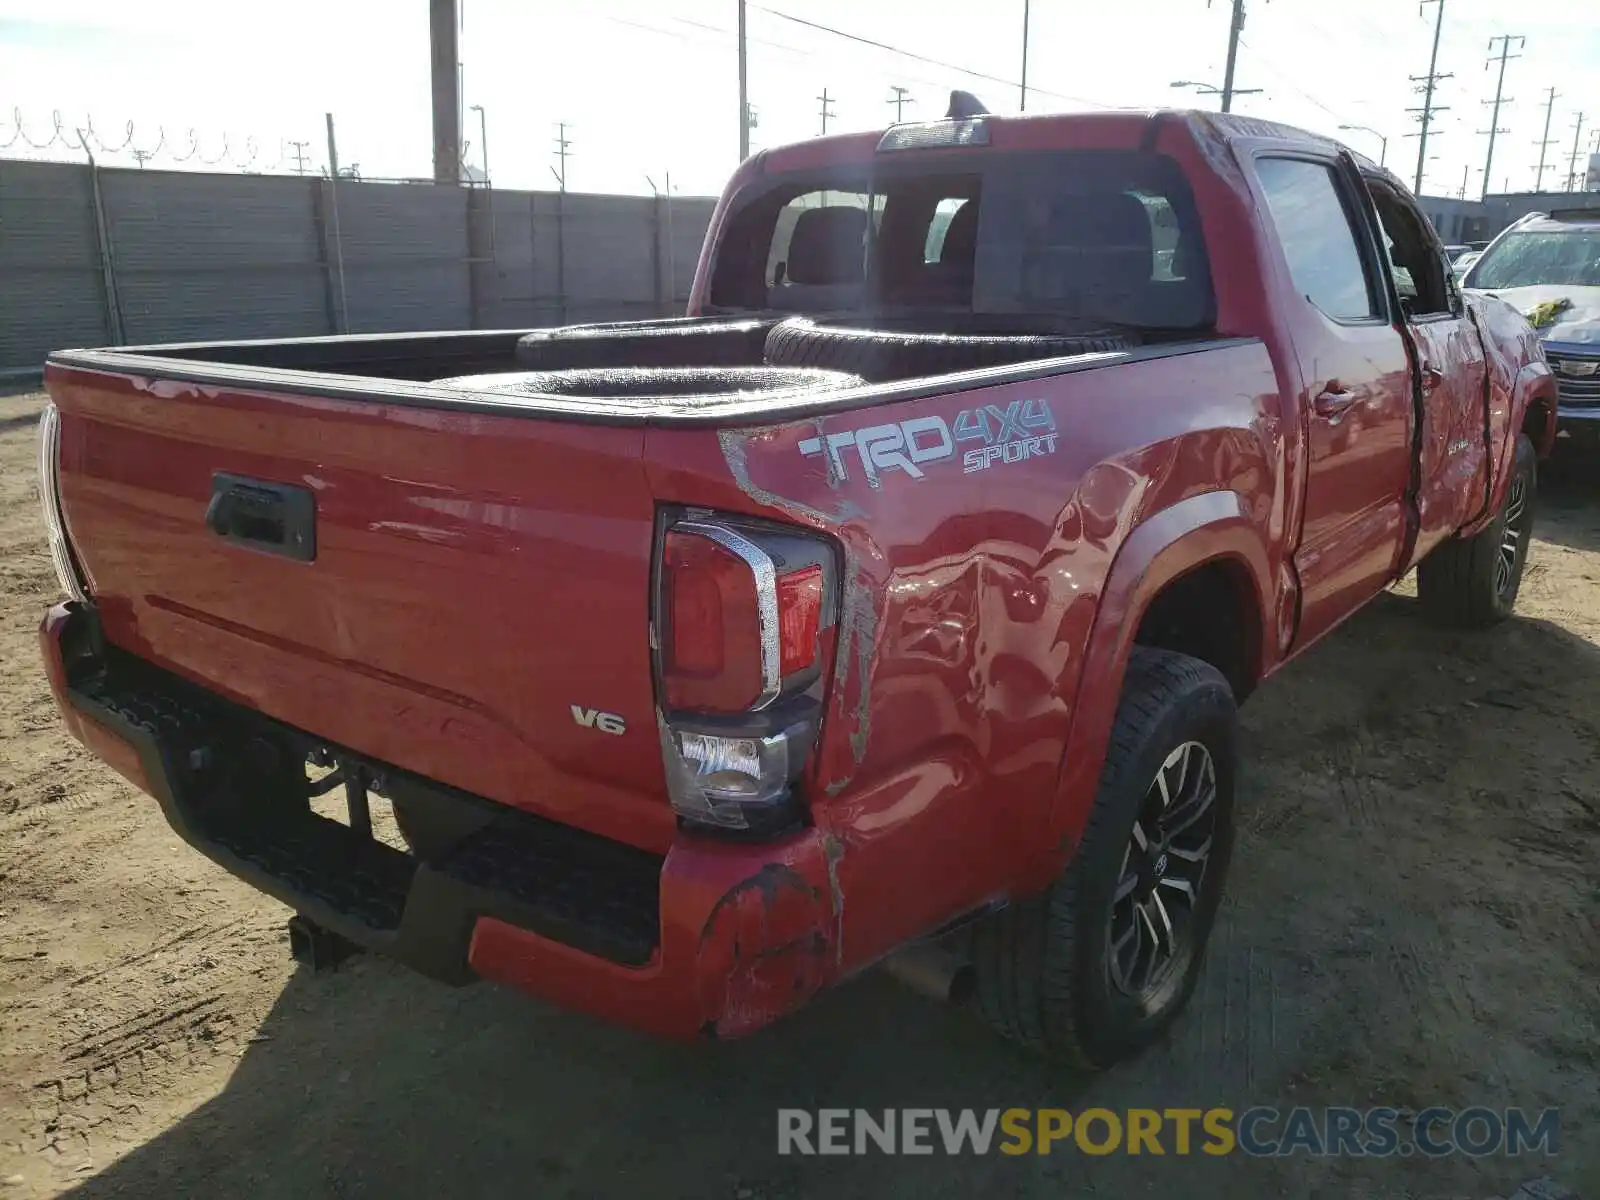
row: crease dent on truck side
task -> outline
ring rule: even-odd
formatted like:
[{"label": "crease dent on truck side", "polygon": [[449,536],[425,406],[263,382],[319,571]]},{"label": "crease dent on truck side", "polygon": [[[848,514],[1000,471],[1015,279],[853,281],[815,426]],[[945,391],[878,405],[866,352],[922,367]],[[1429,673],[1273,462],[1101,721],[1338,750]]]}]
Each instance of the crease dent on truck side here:
[{"label": "crease dent on truck side", "polygon": [[[1125,1057],[1159,1037],[1194,987],[1231,849],[1238,703],[1415,565],[1421,610],[1455,626],[1485,626],[1510,615],[1528,551],[1537,464],[1555,433],[1555,389],[1536,336],[1508,306],[1459,292],[1427,220],[1394,176],[1329,140],[1256,119],[1193,113],[990,117],[962,101],[951,118],[767,150],[740,165],[715,209],[684,318],[549,330],[385,335],[60,352],[50,358],[40,488],[65,602],[45,615],[40,645],[68,731],[155,798],[182,838],[326,931],[453,983],[487,978],[662,1035],[745,1035],[919,941],[964,957],[983,1016],[1018,1043],[1094,1067]],[[369,793],[392,803],[405,848],[370,837]],[[343,784],[344,820],[310,804]]]}]

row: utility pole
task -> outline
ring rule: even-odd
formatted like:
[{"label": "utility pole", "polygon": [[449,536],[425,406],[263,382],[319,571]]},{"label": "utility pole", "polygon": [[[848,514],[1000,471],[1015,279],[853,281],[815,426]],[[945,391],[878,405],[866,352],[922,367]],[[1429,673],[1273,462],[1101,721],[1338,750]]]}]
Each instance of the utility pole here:
[{"label": "utility pole", "polygon": [[1463,178],[1461,186],[1458,192],[1458,199],[1464,199],[1465,197],[1470,171],[1470,165],[1464,165],[1463,170]]},{"label": "utility pole", "polygon": [[483,105],[472,105],[472,110],[478,112],[480,127],[480,155],[482,162],[485,186],[489,185],[489,161],[487,147],[486,124],[486,115]]},{"label": "utility pole", "polygon": [[895,124],[903,123],[903,108],[906,104],[911,102],[910,92],[907,88],[892,84],[891,90],[896,94],[886,102],[896,108]]},{"label": "utility pole", "polygon": [[1569,170],[1566,191],[1571,192],[1577,190],[1577,162],[1582,133],[1586,114],[1580,111],[1577,115],[1576,120],[1572,152],[1569,161]]},{"label": "utility pole", "polygon": [[1511,98],[1503,98],[1506,65],[1509,59],[1522,57],[1518,54],[1510,54],[1511,44],[1515,40],[1519,49],[1525,44],[1525,38],[1519,35],[1501,35],[1496,38],[1491,38],[1489,44],[1490,58],[1486,61],[1485,70],[1496,61],[1493,56],[1495,41],[1501,42],[1498,59],[1500,66],[1490,128],[1487,132],[1489,139],[1483,178],[1483,196],[1487,195],[1490,182],[1496,135],[1509,132],[1498,125],[1502,105],[1513,102]]},{"label": "utility pole", "polygon": [[1448,106],[1434,106],[1433,98],[1436,85],[1439,80],[1453,77],[1450,73],[1442,74],[1437,72],[1438,53],[1446,0],[1419,0],[1419,16],[1428,2],[1438,4],[1429,71],[1425,76],[1410,76],[1412,82],[1423,84],[1424,104],[1421,109],[1408,109],[1407,112],[1420,112],[1419,150],[1414,185],[1414,194],[1421,196],[1424,169],[1427,158],[1427,141],[1434,114],[1441,111],[1448,111]]},{"label": "utility pole", "polygon": [[338,201],[338,180],[339,176],[338,157],[333,113],[327,112],[325,116],[329,173],[328,195],[330,202],[340,320],[338,332],[348,334],[350,330],[345,273],[342,250],[342,237]]},{"label": "utility pole", "polygon": [[739,106],[739,159],[741,163],[750,156],[750,115],[748,95],[747,52],[747,11],[746,0],[737,0],[737,42]]},{"label": "utility pole", "polygon": [[459,53],[459,35],[460,17],[459,0],[429,0],[432,116],[434,179],[436,183],[456,185],[460,183],[461,151],[461,77]]},{"label": "utility pole", "polygon": [[567,160],[571,144],[565,133],[567,126],[566,122],[558,122],[558,136],[555,140],[555,146],[554,155],[558,158],[560,165],[559,170],[552,168],[552,172],[558,181],[559,189],[563,194],[567,189]]},{"label": "utility pole", "polygon": [[1028,50],[1030,19],[1030,6],[1031,0],[1024,0],[1023,7],[1021,75],[1019,111],[1026,112],[1027,88]]},{"label": "utility pole", "polygon": [[1245,21],[1244,0],[1232,0],[1232,12],[1220,111],[1224,113],[1231,112],[1234,91],[1235,71],[1238,47]]},{"label": "utility pole", "polygon": [[294,148],[295,174],[302,176],[307,173],[307,160],[306,149],[309,143],[305,141],[297,141],[291,140],[286,144]]},{"label": "utility pole", "polygon": [[832,115],[831,107],[834,102],[829,96],[826,87],[818,98],[821,103],[820,118],[820,131],[822,135],[826,135],[829,121]]},{"label": "utility pole", "polygon": [[1534,191],[1543,191],[1543,175],[1546,168],[1546,163],[1548,148],[1554,142],[1549,136],[1550,123],[1552,118],[1554,101],[1558,96],[1556,89],[1552,86],[1549,90],[1543,139],[1538,144],[1541,152],[1537,171],[1536,182]]}]

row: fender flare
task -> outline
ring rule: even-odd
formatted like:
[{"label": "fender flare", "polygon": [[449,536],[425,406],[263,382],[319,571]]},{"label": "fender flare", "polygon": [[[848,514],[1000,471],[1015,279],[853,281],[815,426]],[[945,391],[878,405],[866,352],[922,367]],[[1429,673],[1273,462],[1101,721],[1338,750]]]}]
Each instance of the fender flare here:
[{"label": "fender flare", "polygon": [[1115,555],[1103,587],[1079,674],[1068,736],[1049,817],[1049,836],[1039,842],[1050,854],[1034,881],[1041,890],[1057,875],[1077,845],[1096,794],[1127,665],[1141,619],[1154,597],[1171,582],[1205,564],[1227,559],[1244,567],[1253,585],[1261,620],[1259,662],[1263,668],[1277,657],[1271,568],[1262,531],[1251,519],[1240,496],[1229,490],[1194,495],[1148,517],[1132,530]]},{"label": "fender flare", "polygon": [[1509,480],[1517,442],[1530,409],[1537,404],[1547,406],[1549,414],[1544,431],[1535,441],[1536,456],[1542,461],[1552,452],[1557,429],[1557,383],[1543,357],[1520,366],[1512,386],[1508,414],[1500,447],[1493,463],[1494,472],[1487,505],[1484,511],[1459,532],[1462,537],[1472,536],[1486,527],[1500,509]]}]

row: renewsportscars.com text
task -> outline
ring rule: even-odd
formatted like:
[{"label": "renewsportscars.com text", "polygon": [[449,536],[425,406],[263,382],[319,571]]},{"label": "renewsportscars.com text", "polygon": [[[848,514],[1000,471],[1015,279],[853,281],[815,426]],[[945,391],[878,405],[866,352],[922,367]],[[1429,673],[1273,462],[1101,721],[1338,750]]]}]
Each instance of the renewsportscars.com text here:
[{"label": "renewsportscars.com text", "polygon": [[1279,1108],[1258,1106],[1238,1111],[1222,1107],[1113,1110],[1093,1107],[1076,1113],[1063,1109],[779,1109],[777,1122],[778,1152],[784,1155],[983,1155],[995,1153],[1012,1156],[1055,1153],[1158,1155],[1342,1156],[1351,1157],[1554,1154],[1559,1151],[1559,1110],[1430,1107],[1414,1114],[1392,1107]]}]

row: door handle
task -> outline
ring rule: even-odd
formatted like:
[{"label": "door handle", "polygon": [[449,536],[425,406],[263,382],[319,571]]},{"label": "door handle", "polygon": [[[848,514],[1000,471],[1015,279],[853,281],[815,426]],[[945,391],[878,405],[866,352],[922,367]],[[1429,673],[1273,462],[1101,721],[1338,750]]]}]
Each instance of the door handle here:
[{"label": "door handle", "polygon": [[1314,399],[1314,409],[1319,416],[1337,420],[1356,402],[1357,396],[1355,392],[1343,389],[1337,381],[1333,381]]},{"label": "door handle", "polygon": [[1425,393],[1430,393],[1442,385],[1444,381],[1443,373],[1430,363],[1424,362],[1420,369],[1420,382],[1421,390]]}]

